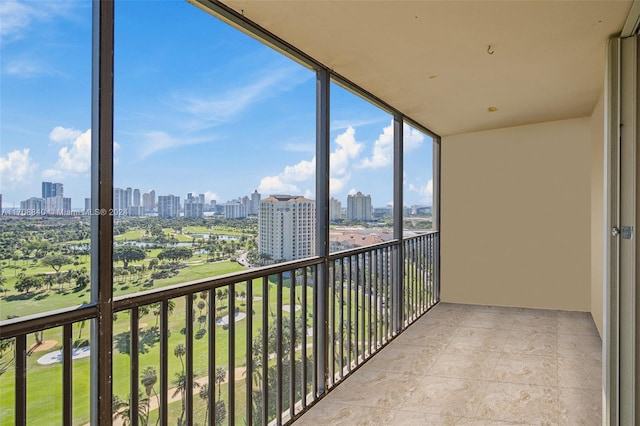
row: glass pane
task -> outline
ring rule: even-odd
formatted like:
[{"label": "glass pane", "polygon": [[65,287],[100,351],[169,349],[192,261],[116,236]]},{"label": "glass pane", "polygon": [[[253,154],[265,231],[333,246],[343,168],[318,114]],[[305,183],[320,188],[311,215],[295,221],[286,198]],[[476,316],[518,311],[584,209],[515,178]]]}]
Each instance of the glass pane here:
[{"label": "glass pane", "polygon": [[424,133],[410,126],[405,124],[403,130],[404,173],[403,186],[403,229],[406,237],[407,236],[432,230],[433,188],[433,139]]},{"label": "glass pane", "polygon": [[0,286],[3,290],[0,299],[1,319],[27,315],[78,304],[89,300],[90,238],[90,219],[85,210],[85,199],[90,198],[91,133],[91,2],[66,1],[48,2],[27,1],[3,3],[1,40],[2,52],[0,95],[0,208],[2,212],[2,231],[0,235]]},{"label": "glass pane", "polygon": [[[114,288],[116,295],[230,273],[265,264],[313,256],[315,230],[315,74],[280,54],[185,2],[164,2],[161,8],[151,8],[148,3],[123,1],[116,6],[115,103],[115,122],[116,160],[114,180]],[[265,211],[263,220],[259,221],[262,206]]]},{"label": "glass pane", "polygon": [[370,103],[334,83],[331,83],[331,105],[330,208],[330,248],[331,252],[381,243],[393,238],[393,122],[391,116]]}]

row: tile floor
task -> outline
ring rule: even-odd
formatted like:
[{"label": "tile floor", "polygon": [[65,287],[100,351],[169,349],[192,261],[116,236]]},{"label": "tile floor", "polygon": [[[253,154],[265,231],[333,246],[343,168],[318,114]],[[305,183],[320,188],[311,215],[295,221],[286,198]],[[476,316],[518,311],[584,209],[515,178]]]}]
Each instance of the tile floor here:
[{"label": "tile floor", "polygon": [[601,341],[590,314],[584,313],[442,303],[435,307],[398,337],[299,419],[294,425],[507,425],[518,424],[541,425],[601,425]]}]

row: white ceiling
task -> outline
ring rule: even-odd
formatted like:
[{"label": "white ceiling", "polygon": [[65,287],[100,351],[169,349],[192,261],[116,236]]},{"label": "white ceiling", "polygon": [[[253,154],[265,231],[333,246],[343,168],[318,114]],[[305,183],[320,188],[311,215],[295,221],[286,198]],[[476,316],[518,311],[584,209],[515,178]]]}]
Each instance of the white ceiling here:
[{"label": "white ceiling", "polygon": [[[609,37],[620,32],[632,4],[632,0],[588,1],[350,1],[308,0],[288,1],[224,0],[226,4],[261,26],[442,136],[480,130],[577,117],[590,115],[603,87],[606,42]],[[497,107],[497,112],[487,112],[489,106]],[[494,54],[487,53],[489,44]]]}]

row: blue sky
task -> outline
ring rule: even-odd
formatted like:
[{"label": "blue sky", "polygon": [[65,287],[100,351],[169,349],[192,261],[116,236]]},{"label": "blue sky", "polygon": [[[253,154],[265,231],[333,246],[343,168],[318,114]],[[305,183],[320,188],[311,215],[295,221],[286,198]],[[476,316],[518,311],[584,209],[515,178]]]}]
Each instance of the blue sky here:
[{"label": "blue sky", "polygon": [[[155,190],[157,195],[174,194],[184,199],[187,192],[205,193],[207,198],[222,202],[247,195],[256,189],[263,194],[286,193],[315,197],[315,73],[183,1],[120,1],[116,3],[115,108],[115,186]],[[0,90],[0,190],[5,208],[40,193],[40,181],[64,182],[66,196],[72,197],[74,207],[83,207],[84,198],[89,196],[91,24],[91,4],[87,1],[54,2],[2,0],[0,4],[1,35]],[[357,191],[372,195],[373,206],[382,206],[392,201],[392,127],[389,115],[333,83],[331,90],[331,194],[345,203],[347,194]],[[431,139],[405,127],[405,205],[431,203]]]}]

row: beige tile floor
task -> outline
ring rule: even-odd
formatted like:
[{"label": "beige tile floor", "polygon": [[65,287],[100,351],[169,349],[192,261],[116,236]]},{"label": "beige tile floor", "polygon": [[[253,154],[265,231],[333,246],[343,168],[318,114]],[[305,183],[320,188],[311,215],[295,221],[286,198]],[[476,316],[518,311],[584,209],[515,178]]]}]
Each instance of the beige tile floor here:
[{"label": "beige tile floor", "polygon": [[601,425],[601,340],[590,315],[585,313],[442,303],[438,305],[409,328],[295,422],[296,426],[305,425],[505,425],[519,424],[540,425]]}]

